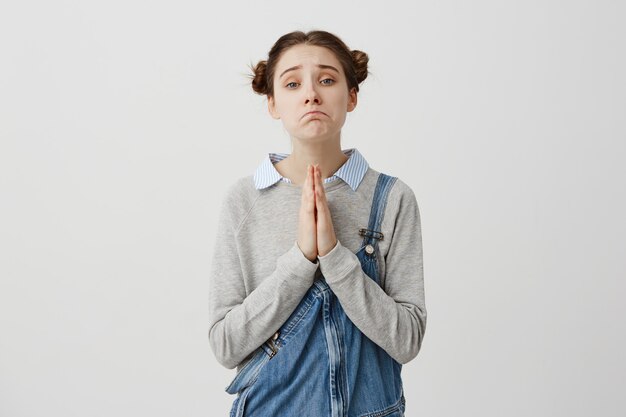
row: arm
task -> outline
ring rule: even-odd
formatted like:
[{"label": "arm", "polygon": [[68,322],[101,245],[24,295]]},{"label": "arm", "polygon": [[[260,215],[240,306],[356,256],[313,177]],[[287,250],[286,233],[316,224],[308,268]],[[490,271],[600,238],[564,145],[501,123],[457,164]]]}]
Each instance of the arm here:
[{"label": "arm", "polygon": [[400,197],[399,206],[389,249],[386,258],[386,268],[385,289],[381,288],[376,282],[364,273],[357,256],[338,241],[335,247],[325,256],[319,257],[321,271],[329,285],[338,298],[347,316],[365,335],[382,348],[399,363],[404,364],[415,358],[420,350],[425,331],[427,314],[424,297],[422,246],[420,216],[415,195],[408,186],[404,186],[404,192]]},{"label": "arm", "polygon": [[263,280],[261,284],[248,294],[244,282],[236,236],[239,225],[235,223],[232,215],[233,211],[229,201],[236,202],[229,196],[222,205],[218,226],[209,285],[209,340],[211,348],[219,363],[229,369],[233,369],[251,353],[268,340],[289,317],[313,282],[318,263],[311,262],[302,253],[296,242],[289,250],[277,259],[275,270]]}]

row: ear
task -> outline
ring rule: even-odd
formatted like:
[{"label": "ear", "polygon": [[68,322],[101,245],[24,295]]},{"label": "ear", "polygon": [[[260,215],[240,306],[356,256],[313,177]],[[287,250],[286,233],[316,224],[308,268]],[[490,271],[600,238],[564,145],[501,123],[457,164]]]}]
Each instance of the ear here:
[{"label": "ear", "polygon": [[271,116],[275,119],[280,119],[280,116],[276,110],[275,105],[275,101],[273,97],[268,96],[268,110]]},{"label": "ear", "polygon": [[354,110],[357,104],[357,92],[355,87],[354,87],[350,90],[349,94],[347,111],[350,112]]}]

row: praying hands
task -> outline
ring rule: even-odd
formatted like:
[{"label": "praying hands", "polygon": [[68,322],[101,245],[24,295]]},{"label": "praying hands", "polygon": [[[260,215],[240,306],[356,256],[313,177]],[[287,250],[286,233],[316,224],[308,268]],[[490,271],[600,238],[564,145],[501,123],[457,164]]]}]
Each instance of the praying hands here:
[{"label": "praying hands", "polygon": [[316,262],[317,257],[326,255],[334,248],[337,243],[337,239],[335,234],[323,184],[320,170],[318,164],[313,165],[309,164],[307,167],[307,175],[303,186],[298,226],[298,234],[297,243],[306,258],[312,262]]}]

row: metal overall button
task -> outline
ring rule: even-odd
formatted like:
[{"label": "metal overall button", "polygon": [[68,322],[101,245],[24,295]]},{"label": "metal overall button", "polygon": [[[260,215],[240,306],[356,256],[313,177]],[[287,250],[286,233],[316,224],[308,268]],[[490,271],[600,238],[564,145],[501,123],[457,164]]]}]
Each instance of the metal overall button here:
[{"label": "metal overall button", "polygon": [[271,351],[272,352],[268,353],[270,359],[274,357],[278,350],[279,341],[276,340],[279,336],[280,331],[278,331],[265,343],[270,347]]},{"label": "metal overall button", "polygon": [[371,244],[367,244],[365,248],[366,253],[371,256],[374,252],[374,248]]}]

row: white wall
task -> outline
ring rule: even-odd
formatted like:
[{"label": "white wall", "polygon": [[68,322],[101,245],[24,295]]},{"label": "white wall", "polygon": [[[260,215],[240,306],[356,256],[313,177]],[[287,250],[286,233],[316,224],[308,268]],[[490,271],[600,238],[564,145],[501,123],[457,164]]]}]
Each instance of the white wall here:
[{"label": "white wall", "polygon": [[361,87],[358,105],[344,126],[342,147],[357,147],[375,169],[398,176],[414,189],[421,208],[428,326],[421,353],[403,368],[408,416],[624,416],[625,335],[624,278],[626,108],[625,3],[610,1],[489,1],[297,3],[283,2],[122,1],[3,2],[0,12],[0,416],[226,416],[233,398],[223,391],[235,372],[220,367],[210,350],[207,336],[208,276],[219,202],[230,180],[253,172],[267,151],[290,152],[289,139],[281,124],[267,115],[265,99],[253,93],[245,76],[247,65],[264,58],[277,37],[292,30],[324,29],[338,34],[350,47],[369,53],[372,74]]}]

